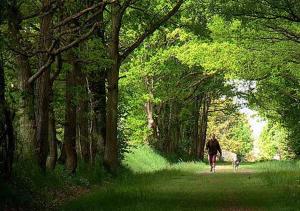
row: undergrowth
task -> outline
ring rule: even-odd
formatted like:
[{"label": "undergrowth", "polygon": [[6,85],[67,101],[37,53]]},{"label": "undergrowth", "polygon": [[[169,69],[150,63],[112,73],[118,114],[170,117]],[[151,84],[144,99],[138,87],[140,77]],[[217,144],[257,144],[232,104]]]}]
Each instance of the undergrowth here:
[{"label": "undergrowth", "polygon": [[54,171],[49,170],[45,173],[42,173],[35,163],[30,160],[22,160],[15,162],[13,174],[11,179],[9,182],[0,181],[0,200],[1,198],[0,210],[5,209],[20,209],[24,210],[49,209],[56,205],[51,202],[58,200],[57,203],[64,201],[64,197],[67,198],[77,189],[88,189],[93,185],[100,184],[102,181],[105,175],[104,171],[99,163],[97,163],[92,167],[81,161],[79,162],[76,174],[72,175],[65,171],[63,165],[57,165]]},{"label": "undergrowth", "polygon": [[168,168],[170,164],[165,158],[160,155],[153,149],[150,146],[146,145],[142,145],[134,148],[131,148],[128,153],[125,154],[125,159],[124,157],[123,165],[129,168],[132,172],[137,173],[153,172]]}]

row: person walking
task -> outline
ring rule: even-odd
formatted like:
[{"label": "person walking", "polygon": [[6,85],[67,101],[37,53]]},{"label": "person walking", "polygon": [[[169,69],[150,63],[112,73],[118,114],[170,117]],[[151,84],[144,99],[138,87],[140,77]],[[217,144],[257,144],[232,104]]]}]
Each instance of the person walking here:
[{"label": "person walking", "polygon": [[220,157],[222,157],[222,151],[219,143],[217,139],[216,138],[215,134],[212,134],[212,138],[207,142],[206,146],[206,150],[208,150],[208,157],[211,169],[210,168],[210,172],[215,172],[216,162],[217,153],[219,152],[220,153]]}]

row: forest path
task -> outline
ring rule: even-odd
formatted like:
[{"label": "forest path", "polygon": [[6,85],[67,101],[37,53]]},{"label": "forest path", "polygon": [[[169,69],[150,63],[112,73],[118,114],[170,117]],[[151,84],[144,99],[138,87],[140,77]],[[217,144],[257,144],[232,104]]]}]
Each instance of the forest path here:
[{"label": "forest path", "polygon": [[[229,164],[225,165],[223,164],[221,165],[216,165],[216,172],[214,173],[231,173],[242,174],[246,174],[255,173],[255,170],[253,169],[242,166],[240,167],[235,171],[234,170],[233,166]],[[207,169],[198,171],[201,174],[211,174],[209,166]]]},{"label": "forest path", "polygon": [[278,182],[277,178],[282,178],[278,181],[282,181],[286,178],[277,174],[258,172],[250,166],[241,166],[238,172],[234,173],[231,165],[219,165],[214,173],[209,173],[209,166],[205,166],[199,173],[199,169],[178,170],[169,169],[151,173],[125,175],[112,183],[103,186],[91,191],[91,193],[70,202],[63,207],[62,210],[142,210],[140,211],[149,210],[215,210],[300,210],[300,201],[297,196],[300,192],[295,186],[288,186],[282,182]]}]

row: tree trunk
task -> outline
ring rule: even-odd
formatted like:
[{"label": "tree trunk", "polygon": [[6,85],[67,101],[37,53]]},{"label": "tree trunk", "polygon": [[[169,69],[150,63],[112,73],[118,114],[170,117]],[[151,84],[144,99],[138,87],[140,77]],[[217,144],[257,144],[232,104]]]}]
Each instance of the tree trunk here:
[{"label": "tree trunk", "polygon": [[170,121],[172,117],[171,114],[171,107],[170,102],[165,102],[162,111],[161,128],[160,132],[161,136],[161,140],[163,144],[162,149],[163,152],[167,154],[170,152],[170,131],[171,127],[170,127],[171,122]]},{"label": "tree trunk", "polygon": [[210,104],[210,99],[207,95],[203,101],[202,111],[201,118],[201,124],[199,125],[200,129],[199,138],[200,143],[198,147],[197,154],[198,159],[202,160],[203,162],[204,158],[204,152],[206,140],[207,127],[208,117],[208,112]]},{"label": "tree trunk", "polygon": [[75,173],[77,166],[76,140],[76,110],[75,95],[74,89],[76,85],[76,76],[80,69],[81,68],[79,63],[76,58],[71,51],[70,56],[70,62],[72,65],[72,70],[69,70],[66,75],[66,94],[65,115],[65,119],[64,142],[64,147],[66,155],[66,169],[72,173]]},{"label": "tree trunk", "polygon": [[99,154],[103,161],[104,155],[105,142],[106,134],[106,85],[105,87],[106,72],[103,70],[99,70],[97,76],[93,75],[93,79],[90,75],[89,85],[91,108],[93,111],[94,115],[92,118],[92,134],[91,139],[92,137],[91,146],[91,161],[93,161],[95,156],[95,147],[99,146]]},{"label": "tree trunk", "polygon": [[49,99],[50,103],[49,104],[49,152],[48,167],[52,170],[54,170],[57,162],[58,160],[58,142],[56,130],[56,125],[54,107],[53,97],[54,97],[54,90],[53,84],[54,86],[54,81],[59,74],[61,72],[63,63],[61,54],[58,54],[56,58],[56,68],[57,68],[55,73],[51,75]]},{"label": "tree trunk", "polygon": [[200,108],[202,100],[203,99],[199,96],[197,96],[195,97],[194,114],[194,119],[195,117],[194,126],[194,134],[193,141],[194,139],[193,146],[193,154],[196,159],[197,159],[197,151],[199,144],[199,126],[200,112]]},{"label": "tree trunk", "polygon": [[180,105],[179,103],[175,101],[174,103],[173,110],[172,131],[172,153],[176,153],[178,150],[179,143],[180,139],[180,121],[179,116],[180,110],[179,112]]},{"label": "tree trunk", "polygon": [[11,113],[6,103],[5,94],[5,85],[3,61],[2,56],[2,52],[0,52],[0,177],[1,177],[6,180],[10,179],[12,171],[13,160],[15,145],[15,140],[14,133],[11,116]]},{"label": "tree trunk", "polygon": [[113,173],[115,173],[119,164],[118,159],[118,150],[117,133],[118,111],[118,85],[119,67],[119,63],[117,59],[116,59],[113,66],[112,70],[108,72],[108,84],[107,103],[107,107],[106,112],[107,110],[106,132],[106,138],[104,158],[104,164],[107,169]]},{"label": "tree trunk", "polygon": [[[90,136],[90,143],[89,147],[90,161],[92,165],[95,163],[96,154],[98,153],[102,162],[104,159],[104,154],[106,138],[106,80],[106,69],[98,69],[96,76],[95,73],[89,76],[87,80],[87,84],[89,92],[90,100],[90,107],[94,114],[91,119]],[[106,46],[105,35],[103,29],[98,29],[97,34],[98,38],[101,39],[103,46]],[[104,17],[103,11],[96,17],[100,24],[103,25]],[[100,2],[104,2],[104,0],[100,0]]]},{"label": "tree trunk", "polygon": [[107,100],[107,107],[106,111],[107,113],[106,118],[107,116],[106,123],[106,139],[104,157],[104,165],[111,173],[116,173],[118,166],[119,166],[118,155],[119,150],[118,149],[117,131],[118,115],[118,89],[119,71],[121,63],[121,59],[119,53],[119,35],[121,23],[120,8],[118,1],[116,1],[111,5],[112,29],[112,35],[110,45],[109,43],[110,56],[113,62],[112,67],[107,76],[108,87]]},{"label": "tree trunk", "polygon": [[111,8],[111,40],[109,44],[110,56],[113,62],[112,69],[108,73],[107,82],[108,80],[107,108],[106,141],[104,157],[104,163],[108,170],[109,170],[115,174],[119,163],[118,160],[118,154],[119,152],[118,147],[117,134],[118,112],[118,87],[119,71],[122,61],[142,43],[146,38],[154,33],[158,28],[172,17],[178,10],[182,4],[183,0],[178,1],[177,3],[167,14],[152,25],[145,32],[120,56],[119,46],[120,42],[119,41],[120,31],[122,23],[122,18],[125,13],[127,8],[133,2],[129,1],[124,2],[122,7],[119,0],[115,0],[110,4]]},{"label": "tree trunk", "polygon": [[59,146],[60,150],[60,155],[57,162],[60,164],[65,165],[66,161],[66,155],[65,144],[60,142]]},{"label": "tree trunk", "polygon": [[[36,145],[38,153],[38,160],[40,168],[44,173],[46,170],[46,164],[48,153],[49,115],[49,99],[50,77],[50,68],[49,66],[45,72],[37,79],[36,84],[36,110],[37,132],[37,138]],[[51,33],[52,13],[48,12],[43,16],[41,17],[40,32],[40,41],[39,46],[41,50],[46,50],[50,47],[51,43]],[[49,56],[47,53],[41,53],[39,56],[39,69],[46,64]],[[42,10],[46,12],[50,10],[51,4],[51,0],[42,0]]]},{"label": "tree trunk", "polygon": [[146,77],[145,80],[145,84],[148,91],[149,97],[146,102],[145,105],[145,109],[147,117],[148,128],[151,132],[150,137],[150,142],[151,140],[152,139],[157,139],[157,123],[156,125],[153,115],[154,117],[154,112],[153,97],[154,99],[153,90],[153,78],[151,77]]},{"label": "tree trunk", "polygon": [[89,113],[88,108],[89,104],[88,103],[88,96],[86,78],[85,76],[81,71],[78,76],[79,84],[80,82],[80,87],[83,89],[82,96],[80,96],[80,99],[78,111],[78,120],[77,118],[79,129],[79,141],[81,152],[81,156],[83,160],[87,163],[89,163],[90,159],[89,146],[89,138],[88,123],[89,125],[88,118]]},{"label": "tree trunk", "polygon": [[[15,57],[16,65],[18,72],[19,83],[19,87],[21,91],[20,106],[19,111],[20,115],[19,124],[19,134],[23,153],[26,157],[33,158],[36,154],[36,125],[34,109],[34,89],[32,84],[28,84],[28,80],[32,74],[32,73],[28,57],[25,55],[16,52]],[[18,10],[15,6],[17,5],[10,5],[8,12],[8,26],[11,40],[10,41],[12,46],[20,50],[22,46],[22,37],[20,31],[21,28],[19,19],[18,18],[20,15]]]},{"label": "tree trunk", "polygon": [[36,146],[38,157],[38,162],[40,167],[43,172],[45,172],[46,168],[46,162],[48,154],[48,146],[49,115],[49,76],[49,71],[46,71],[38,80],[37,78],[36,91],[36,103],[37,107],[36,111],[37,129],[37,137]]},{"label": "tree trunk", "polygon": [[170,154],[172,153],[172,131],[173,127],[172,129],[173,119],[173,105],[171,101],[169,104],[168,119],[167,136],[167,140],[166,138],[167,144],[167,153]]},{"label": "tree trunk", "polygon": [[158,109],[158,116],[157,114],[158,121],[157,119],[158,125],[158,136],[157,147],[160,151],[165,152],[166,150],[166,145],[168,133],[168,112],[167,110],[168,106],[168,102],[164,102],[162,103],[161,103]]},{"label": "tree trunk", "polygon": [[48,167],[49,169],[54,170],[56,165],[57,159],[57,143],[56,130],[55,115],[53,107],[53,93],[52,86],[50,92],[50,96],[49,121],[49,152]]},{"label": "tree trunk", "polygon": [[20,83],[19,85],[22,93],[20,101],[20,107],[19,132],[21,143],[22,148],[24,153],[24,156],[31,159],[35,157],[37,159],[36,133],[37,131],[36,125],[36,121],[34,109],[34,91],[33,84],[28,84],[28,80],[31,75],[31,70],[28,58],[22,55],[16,55],[16,63],[19,70],[19,79]]}]

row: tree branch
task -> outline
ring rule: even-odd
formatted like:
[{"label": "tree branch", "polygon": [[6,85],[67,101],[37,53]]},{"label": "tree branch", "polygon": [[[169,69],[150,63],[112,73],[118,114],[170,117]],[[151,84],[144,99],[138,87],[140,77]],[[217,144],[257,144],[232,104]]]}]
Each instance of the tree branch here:
[{"label": "tree branch", "polygon": [[276,32],[284,36],[288,39],[297,43],[300,43],[300,34],[295,33],[297,32],[292,32],[287,29],[283,28],[284,27],[274,26],[268,25],[266,26],[274,32]]},{"label": "tree branch", "polygon": [[120,13],[123,14],[124,14],[124,13],[126,10],[130,5],[133,0],[125,0],[121,7]]},{"label": "tree branch", "polygon": [[28,82],[29,84],[33,82],[45,72],[49,66],[53,63],[55,55],[59,54],[73,47],[77,44],[89,37],[99,25],[99,23],[98,22],[94,24],[90,31],[85,34],[67,45],[64,46],[56,50],[49,52],[49,57],[45,65],[42,66],[34,75],[29,78]]},{"label": "tree branch", "polygon": [[97,27],[99,27],[100,24],[97,21],[90,30],[91,31],[89,31],[85,34],[80,37],[67,45],[64,46],[50,53],[53,55],[56,55],[71,48],[82,41],[86,39],[94,32]]},{"label": "tree branch", "polygon": [[53,84],[56,79],[59,75],[62,69],[62,67],[63,63],[61,54],[58,54],[56,57],[56,67],[57,67],[55,72],[52,76],[50,80],[50,83]]},{"label": "tree branch", "polygon": [[127,58],[129,54],[137,48],[147,37],[151,35],[161,26],[169,20],[172,16],[176,14],[176,13],[184,2],[184,0],[179,0],[172,10],[168,12],[165,16],[151,25],[150,25],[148,29],[145,30],[143,34],[141,34],[139,38],[130,46],[127,48],[121,56],[121,60],[123,60]]},{"label": "tree branch", "polygon": [[66,18],[53,27],[55,29],[57,28],[65,25],[71,21],[75,19],[77,19],[82,16],[91,11],[99,7],[103,8],[101,9],[102,11],[104,7],[107,2],[100,2],[96,4],[81,11],[73,15]]},{"label": "tree branch", "polygon": [[47,69],[53,62],[54,60],[53,55],[50,55],[48,58],[47,62],[32,76],[28,79],[28,83],[31,84],[33,82],[44,73]]},{"label": "tree branch", "polygon": [[38,17],[40,15],[41,11],[38,11],[34,13],[26,16],[21,17],[22,20],[25,20],[30,19],[36,17]]}]

